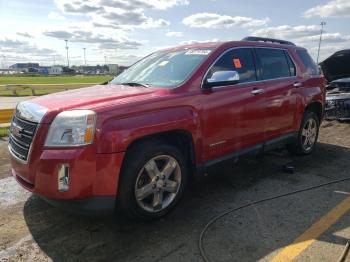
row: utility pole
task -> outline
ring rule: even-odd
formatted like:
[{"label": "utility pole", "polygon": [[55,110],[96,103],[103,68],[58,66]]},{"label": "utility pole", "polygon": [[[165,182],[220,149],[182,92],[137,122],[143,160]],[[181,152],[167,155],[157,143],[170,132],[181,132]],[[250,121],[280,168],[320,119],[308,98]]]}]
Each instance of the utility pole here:
[{"label": "utility pole", "polygon": [[317,59],[317,65],[319,62],[319,58],[321,45],[323,32],[323,29],[326,24],[326,22],[322,21],[321,20],[320,26],[321,24],[321,28],[319,42],[318,50]]},{"label": "utility pole", "polygon": [[2,69],[5,69],[5,61],[6,63],[5,59],[6,61],[5,55],[2,55],[2,59],[3,57],[2,62]]},{"label": "utility pole", "polygon": [[83,48],[84,54],[84,61],[85,67],[87,65],[86,62],[86,48],[85,47]]},{"label": "utility pole", "polygon": [[66,39],[64,40],[66,44],[65,50],[66,49],[67,64],[67,65],[69,69],[69,61],[68,48],[69,50],[68,44],[68,40]]}]

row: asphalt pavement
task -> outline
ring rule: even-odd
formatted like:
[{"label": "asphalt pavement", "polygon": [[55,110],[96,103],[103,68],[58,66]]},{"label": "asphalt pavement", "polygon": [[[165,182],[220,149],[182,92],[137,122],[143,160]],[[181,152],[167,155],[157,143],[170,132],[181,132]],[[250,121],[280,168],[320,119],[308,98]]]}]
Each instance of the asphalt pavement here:
[{"label": "asphalt pavement", "polygon": [[[181,202],[173,212],[161,220],[145,223],[136,223],[123,218],[121,214],[109,217],[87,217],[74,215],[52,207],[37,197],[25,191],[9,175],[9,167],[6,150],[0,151],[0,246],[0,260],[11,261],[167,261],[202,261],[198,246],[199,234],[211,218],[230,209],[261,199],[302,189],[339,179],[350,177],[350,140],[349,136],[350,128],[349,124],[326,123],[322,129],[318,146],[312,155],[304,157],[292,157],[285,151],[268,153],[262,157],[253,157],[242,160],[236,164],[230,162],[212,169],[207,177],[191,184]],[[208,230],[204,236],[203,243],[207,256],[213,261],[336,261],[342,252],[350,236],[350,180],[253,205],[227,215],[216,221]],[[285,173],[282,166],[287,163],[292,163],[295,167],[295,174]],[[0,148],[4,148],[6,143],[0,141]]]}]

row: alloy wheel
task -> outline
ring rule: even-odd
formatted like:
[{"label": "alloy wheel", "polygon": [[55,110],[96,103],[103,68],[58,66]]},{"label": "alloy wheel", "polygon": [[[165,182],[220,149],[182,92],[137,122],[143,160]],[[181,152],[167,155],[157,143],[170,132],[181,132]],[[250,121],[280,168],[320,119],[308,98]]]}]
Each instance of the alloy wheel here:
[{"label": "alloy wheel", "polygon": [[175,199],[179,191],[181,183],[181,169],[179,163],[174,157],[167,155],[159,155],[149,160],[141,169],[137,177],[135,187],[135,197],[138,204],[141,208],[148,212],[159,212],[167,208]]},{"label": "alloy wheel", "polygon": [[311,118],[306,121],[304,126],[302,130],[301,138],[302,140],[302,146],[303,148],[306,152],[311,151],[316,141],[317,133],[317,124],[315,120],[316,119]]}]

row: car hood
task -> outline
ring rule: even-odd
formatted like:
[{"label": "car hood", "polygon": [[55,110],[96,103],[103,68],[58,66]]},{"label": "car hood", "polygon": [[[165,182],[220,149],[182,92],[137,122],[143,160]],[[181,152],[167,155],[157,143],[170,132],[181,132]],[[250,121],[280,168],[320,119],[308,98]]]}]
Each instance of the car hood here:
[{"label": "car hood", "polygon": [[158,96],[167,91],[160,88],[152,88],[136,87],[120,85],[97,85],[95,86],[89,87],[62,92],[43,96],[29,100],[27,103],[33,104],[37,107],[38,106],[46,109],[46,115],[42,122],[49,123],[57,113],[65,110],[78,109],[93,109],[120,104],[131,103],[148,99]]},{"label": "car hood", "polygon": [[350,77],[350,49],[346,49],[348,50],[342,50],[335,53],[320,63],[320,65],[324,74],[326,78],[329,83],[335,80]]}]

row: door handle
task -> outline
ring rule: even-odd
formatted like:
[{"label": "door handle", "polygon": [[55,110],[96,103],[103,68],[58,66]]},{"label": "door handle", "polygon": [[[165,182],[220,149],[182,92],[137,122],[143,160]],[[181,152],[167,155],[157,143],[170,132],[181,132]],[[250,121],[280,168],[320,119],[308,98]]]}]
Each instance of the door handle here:
[{"label": "door handle", "polygon": [[250,94],[257,95],[264,93],[264,89],[254,89],[250,92],[252,93]]},{"label": "door handle", "polygon": [[295,82],[293,85],[293,87],[299,88],[297,87],[302,87],[302,83],[300,82]]}]

